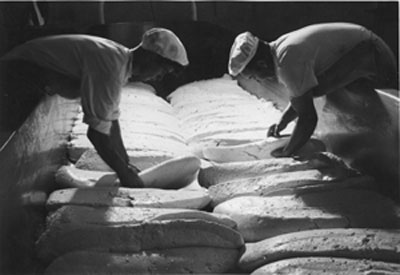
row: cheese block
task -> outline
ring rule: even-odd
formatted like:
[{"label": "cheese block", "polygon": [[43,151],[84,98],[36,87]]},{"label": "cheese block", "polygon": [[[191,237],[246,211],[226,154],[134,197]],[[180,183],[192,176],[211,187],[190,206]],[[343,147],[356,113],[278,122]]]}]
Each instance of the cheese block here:
[{"label": "cheese block", "polygon": [[[170,153],[163,152],[150,150],[145,150],[141,152],[135,151],[127,151],[130,161],[130,162],[141,170],[147,169],[152,167],[165,161],[171,159],[175,157],[174,153],[170,152]],[[106,171],[113,171],[102,159],[94,149],[84,152],[79,159],[75,164],[76,168],[85,170]]]},{"label": "cheese block", "polygon": [[373,261],[366,259],[355,260],[353,259],[328,257],[307,257],[305,258],[296,258],[284,260],[272,263],[259,268],[251,273],[251,275],[274,275],[278,274],[283,275],[290,275],[294,274],[299,275],[335,275],[339,274],[344,275],[363,275],[370,274],[389,275],[400,274],[400,264],[377,261]]},{"label": "cheese block", "polygon": [[[261,99],[247,92],[238,85],[237,81],[227,78],[220,78],[208,80],[195,82],[182,86],[175,91],[168,97],[174,110],[176,111],[176,116],[181,122],[184,135],[189,145],[198,147],[199,143],[211,144],[214,139],[220,144],[228,143],[231,141],[241,141],[251,142],[264,140],[268,126],[279,120],[282,112],[276,108],[272,102]],[[292,123],[285,129],[285,133],[290,133],[292,129]],[[199,153],[198,156],[203,155]]]},{"label": "cheese block", "polygon": [[235,143],[238,145],[246,144],[247,143],[260,142],[265,139],[265,128],[255,128],[247,127],[239,128],[234,125],[229,128],[223,128],[203,133],[197,133],[193,135],[186,134],[186,141],[189,146],[192,146],[201,143],[205,143],[204,148],[212,148],[216,146],[231,146],[223,144],[230,144]]},{"label": "cheese block", "polygon": [[188,140],[201,139],[205,137],[214,135],[220,133],[232,132],[253,131],[266,131],[266,127],[263,123],[259,122],[249,122],[251,121],[239,123],[232,121],[227,120],[223,121],[217,122],[219,121],[210,122],[205,125],[203,123],[196,125],[189,125],[189,127],[185,127],[185,132],[187,132],[187,136]]},{"label": "cheese block", "polygon": [[[145,113],[141,112],[140,118],[137,118],[138,114],[135,114],[135,118],[133,121],[132,119],[127,121],[122,118],[120,122],[121,131],[121,135],[124,140],[129,138],[131,134],[145,134],[149,135],[162,136],[164,135],[177,140],[182,140],[182,137],[180,133],[179,121],[171,115],[171,116],[160,114],[155,115],[155,114],[149,112]],[[73,129],[72,136],[76,138],[86,138],[87,129],[87,125],[81,123],[74,126]],[[150,106],[146,108],[152,108]]]},{"label": "cheese block", "polygon": [[[227,126],[225,127],[203,132],[197,132],[197,130],[195,134],[186,134],[186,139],[189,145],[195,143],[208,141],[218,139],[223,141],[228,140],[237,140],[241,139],[248,140],[261,140],[265,138],[266,127],[250,127],[248,126],[239,128],[234,125],[232,126]],[[210,153],[208,153],[207,157],[210,157]],[[213,158],[209,160],[214,160]]]},{"label": "cheese block", "polygon": [[138,224],[146,222],[154,222],[172,220],[201,220],[218,224],[234,229],[236,229],[237,225],[232,219],[227,216],[198,210],[177,208],[173,209],[165,208],[159,208],[137,207],[133,208],[123,207],[98,207],[78,206],[72,205],[70,206],[64,206],[49,214],[47,218],[47,227],[62,227],[66,224],[73,224],[78,227],[81,226],[83,227],[92,225],[101,226],[117,226]]},{"label": "cheese block", "polygon": [[[236,100],[241,102],[250,99],[251,95],[247,93],[243,93],[243,90],[236,91],[229,93],[223,93],[221,94],[213,92],[208,93],[198,89],[193,88],[189,91],[185,91],[185,95],[177,95],[182,90],[178,89],[169,95],[167,99],[170,101],[172,107],[179,112],[182,109],[186,109],[188,104],[194,105],[196,107],[201,107],[205,105],[210,102],[220,101],[223,97],[227,102],[231,102]],[[195,83],[198,84],[199,82]],[[234,86],[237,87],[237,85]]]},{"label": "cheese block", "polygon": [[49,210],[53,210],[65,205],[77,205],[103,207],[115,206],[134,207],[176,208],[201,209],[208,205],[210,201],[208,191],[204,189],[200,190],[168,190],[148,188],[135,189],[131,188],[115,187],[100,187],[98,188],[71,188],[58,190],[51,193],[47,201],[46,205]]},{"label": "cheese block", "polygon": [[[270,137],[260,142],[245,144],[234,146],[229,146],[211,147],[203,149],[203,154],[205,158],[211,161],[223,163],[227,162],[244,161],[264,159],[273,158],[271,152],[277,149],[286,145],[291,137],[274,138]],[[305,157],[317,152],[321,152],[326,150],[325,145],[321,141],[314,139],[310,139],[299,151],[297,155]]]},{"label": "cheese block", "polygon": [[[200,160],[194,156],[188,156],[184,157],[179,157],[166,161],[140,172],[139,175],[143,182],[145,188],[178,189],[188,185],[196,179],[198,171],[200,167]],[[77,187],[82,188],[87,187],[116,186],[120,186],[119,180],[116,174],[112,172],[92,171],[79,169],[73,166],[62,166],[57,172],[55,176],[56,183],[65,188],[72,187]]]},{"label": "cheese block", "polygon": [[124,133],[123,139],[127,142],[129,138],[128,134],[134,134],[154,136],[158,136],[168,138],[173,140],[184,141],[184,139],[179,132],[180,130],[177,124],[167,125],[158,125],[154,122],[152,123],[145,121],[135,121],[125,126],[121,126],[121,132]]},{"label": "cheese block", "polygon": [[56,184],[62,188],[74,188],[97,187],[105,187],[120,186],[120,182],[115,172],[108,172],[87,170],[79,169],[72,165],[67,165],[59,168],[55,175],[55,180]]},{"label": "cheese block", "polygon": [[254,243],[247,243],[245,252],[241,257],[239,261],[239,267],[243,270],[250,272],[264,265],[284,259],[300,257],[335,257],[355,259],[368,259],[376,261],[395,262],[399,263],[400,255],[400,230],[379,229],[353,228],[347,229],[326,229],[310,230],[281,235]]},{"label": "cheese block", "polygon": [[279,173],[306,170],[309,169],[315,169],[327,167],[346,167],[346,164],[337,157],[330,153],[325,152],[314,155],[311,159],[301,161],[290,158],[275,158],[259,160],[234,162],[230,163],[223,163],[209,162],[208,165],[204,165],[200,170],[198,178],[201,185],[206,187],[217,184],[229,181]]},{"label": "cheese block", "polygon": [[201,158],[205,158],[203,154],[203,148],[222,146],[232,146],[245,144],[255,142],[260,142],[265,139],[265,129],[262,130],[256,131],[255,130],[243,131],[227,132],[217,133],[199,138],[193,137],[195,138],[187,138],[187,142],[190,147],[191,148],[195,147],[200,148],[196,151],[202,151],[198,154],[204,157]]},{"label": "cheese block", "polygon": [[[240,93],[242,91],[238,89],[228,90],[230,89],[224,89],[224,87],[230,88],[233,84],[237,85],[237,81],[232,79],[230,76],[223,76],[223,77],[206,81],[198,81],[191,83],[182,86],[169,95],[168,98],[172,102],[174,98],[179,98],[177,99],[182,100],[186,98],[191,98],[187,94],[189,88],[193,88],[189,91],[200,94],[206,93],[216,96],[232,96]],[[218,83],[218,88],[221,88],[217,94],[209,83]],[[192,84],[194,83],[197,85]]]},{"label": "cheese block", "polygon": [[310,229],[325,228],[343,228],[354,227],[359,228],[363,227],[382,228],[400,228],[400,208],[391,200],[377,193],[365,190],[348,189],[336,190],[338,191],[331,190],[322,192],[308,193],[297,195],[289,195],[269,197],[251,196],[245,196],[233,198],[218,205],[214,208],[214,212],[227,215],[237,222],[239,230],[246,241],[253,242],[261,240],[282,234]]},{"label": "cheese block", "polygon": [[140,172],[139,177],[143,180],[145,187],[162,188],[169,188],[178,189],[187,185],[194,181],[197,177],[197,174],[200,168],[200,159],[194,156],[185,156],[176,158],[163,162],[144,171]]},{"label": "cheese block", "polygon": [[190,247],[211,247],[233,249],[239,249],[243,247],[244,243],[240,234],[235,230],[229,227],[216,223],[203,220],[177,219],[166,220],[137,223],[133,222],[132,224],[124,223],[120,225],[112,223],[108,225],[103,222],[99,224],[94,223],[90,224],[74,223],[62,222],[50,224],[45,231],[40,237],[36,244],[36,249],[38,257],[44,262],[48,263],[60,256],[66,253],[78,250],[86,250],[103,252],[134,253],[145,250]]},{"label": "cheese block", "polygon": [[[180,152],[190,153],[185,143],[185,138],[181,135],[181,131],[178,120],[175,116],[175,112],[169,104],[160,97],[156,96],[153,87],[133,84],[123,88],[121,95],[121,102],[120,106],[121,114],[119,121],[121,129],[121,135],[128,153],[131,157],[132,161],[145,162],[151,162],[137,165],[143,169],[158,163],[157,160],[153,161],[151,159],[147,161],[142,157],[147,157],[146,152],[157,158],[161,155],[185,155]],[[81,112],[78,116],[71,134],[72,138],[68,145],[68,151],[69,157],[72,162],[76,162],[85,151],[89,149],[93,150],[93,146],[86,136],[87,128],[86,124],[82,123],[83,113]],[[102,163],[97,165],[103,170],[109,171],[109,167]],[[89,164],[78,164],[85,165],[88,170],[90,165],[94,165],[94,160]],[[96,170],[94,166],[92,169]]]},{"label": "cheese block", "polygon": [[250,178],[226,182],[209,187],[209,192],[211,199],[211,206],[215,207],[217,205],[232,198],[251,195],[269,197],[267,196],[297,195],[305,193],[332,190],[336,190],[350,188],[359,189],[376,189],[376,184],[374,179],[369,176],[338,177],[326,175],[317,170],[305,170],[301,171],[281,173],[254,178]]},{"label": "cheese block", "polygon": [[250,122],[250,124],[254,124],[260,126],[264,126],[265,129],[265,123],[262,123],[262,119],[259,118],[262,113],[258,114],[254,113],[248,114],[246,117],[242,114],[233,112],[229,113],[219,112],[218,110],[214,110],[207,113],[202,112],[198,113],[194,113],[189,117],[183,117],[179,119],[180,123],[186,126],[187,125],[194,129],[199,126],[204,126],[203,123],[217,123],[219,124],[224,123],[228,123],[242,125],[247,122]]},{"label": "cheese block", "polygon": [[240,254],[238,249],[210,247],[178,247],[180,248],[158,249],[138,252],[138,253],[114,253],[87,251],[74,251],[61,256],[51,263],[44,273],[45,275],[94,274],[110,275],[119,274],[221,274],[229,271],[235,267]]}]

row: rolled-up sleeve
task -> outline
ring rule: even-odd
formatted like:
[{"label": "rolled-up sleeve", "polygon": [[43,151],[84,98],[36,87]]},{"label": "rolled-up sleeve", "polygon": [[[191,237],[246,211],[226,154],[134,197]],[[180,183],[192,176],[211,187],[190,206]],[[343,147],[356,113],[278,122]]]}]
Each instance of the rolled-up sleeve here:
[{"label": "rolled-up sleeve", "polygon": [[98,72],[93,72],[84,75],[81,81],[81,102],[84,115],[83,122],[87,124],[92,128],[104,134],[109,135],[111,127],[112,121],[118,119],[120,114],[119,105],[120,101],[122,84],[120,79],[113,77],[106,73]]}]

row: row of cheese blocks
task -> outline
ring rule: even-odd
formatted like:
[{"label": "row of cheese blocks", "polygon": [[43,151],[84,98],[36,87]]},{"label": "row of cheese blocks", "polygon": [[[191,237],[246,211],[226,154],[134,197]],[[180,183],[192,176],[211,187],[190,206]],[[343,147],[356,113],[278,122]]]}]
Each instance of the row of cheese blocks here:
[{"label": "row of cheese blocks", "polygon": [[[183,134],[192,150],[200,157],[206,157],[203,150],[209,147],[224,146],[229,146],[265,140],[268,127],[280,119],[281,113],[272,102],[263,100],[256,97],[243,90],[236,82],[228,77],[217,79],[192,83],[179,88],[168,97],[172,107],[176,112]],[[293,126],[291,123],[288,128],[282,134],[289,133]],[[277,140],[274,138],[270,138],[268,142]],[[212,161],[213,157],[219,156],[211,156]]]},{"label": "row of cheese blocks", "polygon": [[[200,156],[220,163],[203,161],[198,180],[208,191],[195,186],[178,190],[143,189],[137,190],[118,188],[113,173],[84,171],[71,167],[64,167],[56,178],[57,182],[80,183],[80,188],[60,190],[52,194],[47,203],[50,210],[55,211],[50,217],[47,229],[38,242],[38,254],[49,263],[48,273],[166,273],[223,273],[238,269],[244,273],[267,274],[293,274],[293,270],[303,270],[305,274],[363,274],[377,272],[381,274],[395,274],[400,268],[395,262],[399,257],[399,239],[395,228],[399,228],[399,209],[393,202],[373,192],[375,181],[353,171],[329,154],[320,154],[303,161],[294,160],[290,158],[270,159],[270,151],[286,140],[264,140],[266,127],[275,121],[280,114],[270,103],[258,100],[247,94],[228,78],[188,84],[174,92],[170,98],[174,116],[183,140],[182,147]],[[95,154],[88,155],[83,154],[76,167],[104,170]],[[150,151],[145,159],[131,153],[132,160],[146,169],[151,158],[161,152]],[[221,230],[222,236],[229,237],[228,244],[217,241],[214,235]],[[198,242],[190,228],[197,228],[199,237],[212,240]],[[320,145],[311,144],[306,151],[320,151]],[[171,148],[168,158],[182,153]],[[81,188],[96,186],[100,180],[103,188]],[[141,240],[155,239],[146,246]],[[160,235],[171,242],[161,240]],[[146,91],[146,96],[155,97]],[[126,147],[136,146],[133,142]],[[297,240],[299,245],[291,246]],[[98,217],[91,220],[88,216]],[[76,143],[71,149],[77,149]]]},{"label": "row of cheese blocks", "polygon": [[[209,147],[225,145],[234,145],[265,140],[267,127],[278,120],[281,112],[274,107],[272,103],[259,99],[240,88],[236,82],[227,78],[221,78],[205,81],[200,81],[183,86],[170,95],[169,99],[171,104],[157,96],[151,87],[140,83],[131,84],[123,89],[121,100],[121,114],[120,123],[123,140],[131,161],[141,169],[145,169],[171,158],[184,155],[193,154],[204,158],[203,150]],[[69,158],[79,168],[89,170],[110,171],[109,167],[104,163],[94,150],[86,136],[87,126],[81,122],[83,114],[81,112],[73,128],[68,150]],[[218,159],[222,153],[217,152],[210,153],[209,159]],[[270,137],[267,142],[277,143],[275,147],[284,142]],[[289,133],[294,125],[290,125],[286,133]]]},{"label": "row of cheese blocks", "polygon": [[[399,266],[388,264],[386,271],[381,262],[376,268],[370,263],[370,270],[354,259],[372,259],[400,263],[398,255],[386,258],[384,250],[373,252],[375,244],[366,244],[365,249],[382,256],[375,258],[355,250],[346,255],[339,251],[340,244],[352,243],[350,235],[359,233],[359,237],[370,234],[367,228],[385,228],[395,229],[400,227],[399,208],[391,201],[374,192],[376,182],[370,177],[358,174],[332,155],[321,154],[310,157],[313,152],[324,151],[324,145],[312,139],[299,154],[304,157],[309,161],[295,161],[291,159],[271,159],[270,152],[274,149],[285,144],[287,139],[265,139],[265,128],[279,120],[281,113],[269,102],[258,100],[242,93],[240,88],[234,86],[228,78],[217,82],[204,82],[182,87],[173,93],[170,97],[171,104],[176,111],[190,145],[196,148],[199,156],[212,161],[201,168],[199,175],[199,183],[208,188],[214,213],[228,214],[237,224],[239,231],[246,242],[246,252],[239,261],[239,267],[243,270],[260,274],[292,274],[304,268],[304,274],[324,274],[347,274],[360,269],[360,273],[377,271],[383,274],[398,271]],[[293,241],[297,238],[304,239],[305,244],[309,243],[310,253],[292,253],[288,251],[290,244],[275,253],[285,255],[280,258],[301,256],[330,257],[321,259],[311,258],[303,260],[294,259],[272,266],[267,264],[281,259],[260,260],[268,258],[270,250],[260,251],[270,240],[279,244],[279,240],[285,238],[283,234],[293,234]],[[316,232],[322,228],[364,228],[362,229],[349,229],[349,235],[342,234],[342,239],[332,246],[330,252],[315,253],[315,246],[324,246],[324,242],[313,243],[313,234],[325,234],[323,240],[329,239],[332,234],[328,231]],[[392,242],[391,251],[396,251],[399,246],[399,238],[388,238]],[[257,260],[257,264],[246,265],[248,254]],[[301,233],[313,230],[306,239]],[[345,257],[350,258],[342,261],[331,257]],[[291,131],[293,124],[286,132]],[[261,271],[253,271],[261,267]]]},{"label": "row of cheese blocks", "polygon": [[[131,162],[137,165],[140,170],[145,169],[176,156],[188,155],[190,151],[182,134],[174,111],[166,101],[155,95],[154,89],[150,86],[139,83],[133,83],[123,89],[121,96],[121,101],[120,106],[121,116],[119,120],[121,129],[121,134]],[[87,125],[82,122],[83,113],[81,111],[76,120],[72,132],[68,148],[69,159],[79,167],[84,169],[91,170],[110,171],[110,169],[101,159],[96,153],[86,135],[87,129]]]},{"label": "row of cheese blocks", "polygon": [[[49,218],[47,229],[38,242],[38,254],[43,261],[50,264],[46,273],[116,272],[122,273],[222,273],[235,268],[244,244],[243,238],[237,230],[235,222],[225,216],[197,210],[208,206],[211,199],[207,191],[195,185],[186,190],[172,190],[150,189],[132,190],[118,187],[119,183],[114,173],[110,172],[94,151],[90,150],[91,146],[86,137],[86,128],[81,122],[74,127],[73,134],[74,138],[70,144],[69,153],[71,160],[77,161],[76,166],[66,166],[60,169],[56,176],[56,182],[63,187],[80,187],[58,190],[51,195],[47,202],[48,210],[54,212]],[[164,161],[177,156],[186,155],[191,151],[178,116],[173,108],[154,94],[150,87],[134,85],[125,88],[121,102],[121,117],[120,121],[123,138],[132,162],[145,171],[155,164],[166,166]],[[188,184],[167,184],[166,171],[160,171],[164,173],[157,187],[167,188],[180,188]],[[186,170],[181,166],[179,171],[172,171],[168,174],[175,174]],[[242,96],[247,94],[241,90]]]},{"label": "row of cheese blocks", "polygon": [[[209,90],[208,82],[201,83],[192,93],[188,86],[180,88],[171,95],[171,105],[177,110],[179,118],[188,129],[191,144],[199,145],[202,157],[212,162],[203,165],[198,178],[200,184],[208,188],[214,213],[225,214],[234,220],[246,244],[246,248],[238,263],[239,269],[245,272],[257,274],[372,274],[376,272],[380,274],[395,274],[399,272],[400,262],[398,251],[400,244],[400,208],[392,201],[374,192],[377,183],[370,177],[360,174],[346,166],[340,159],[328,153],[312,154],[324,150],[324,145],[315,140],[310,140],[299,153],[304,161],[289,159],[273,159],[270,154],[272,150],[287,143],[287,137],[277,140],[265,139],[265,128],[279,120],[280,113],[274,113],[274,107],[266,108],[267,113],[263,115],[255,111],[259,105],[250,103],[248,108],[247,102],[233,93],[228,80],[218,83],[218,88]],[[209,130],[214,124],[218,125],[213,131],[195,136],[196,132],[203,127]],[[227,110],[230,116],[221,115],[220,109]],[[244,137],[251,143],[243,143]],[[222,127],[222,133],[217,130]]]},{"label": "row of cheese blocks", "polygon": [[[305,274],[375,274],[396,274],[400,269],[400,209],[391,201],[370,190],[360,182],[357,186],[348,186],[340,180],[332,180],[328,177],[309,179],[283,180],[288,173],[304,171],[308,168],[327,167],[318,160],[300,161],[281,159],[281,165],[275,159],[267,169],[271,175],[281,175],[284,189],[294,188],[290,194],[235,193],[235,197],[204,210],[212,201],[212,193],[204,189],[185,189],[173,190],[151,189],[131,189],[116,187],[72,188],[55,191],[47,201],[47,208],[54,213],[49,216],[47,228],[37,243],[38,255],[43,261],[49,263],[46,274],[133,273],[157,274],[162,273],[220,273],[236,271],[255,274],[292,274],[293,270],[301,269],[310,272]],[[239,167],[243,175],[251,175],[256,167],[265,167],[269,160],[252,161],[253,166]],[[212,178],[216,170],[201,170],[205,178]],[[215,176],[216,181],[230,177],[229,173],[224,176]],[[225,165],[219,163],[218,170],[223,169]],[[226,169],[231,169],[232,162]]]},{"label": "row of cheese blocks", "polygon": [[54,193],[49,197],[48,206],[52,213],[48,216],[47,228],[37,242],[38,257],[48,266],[44,274],[149,274],[172,273],[224,273],[235,267],[243,248],[244,242],[233,221],[227,217],[198,210],[208,204],[209,198],[206,191],[146,189],[136,189],[97,187],[98,188],[65,189]]}]

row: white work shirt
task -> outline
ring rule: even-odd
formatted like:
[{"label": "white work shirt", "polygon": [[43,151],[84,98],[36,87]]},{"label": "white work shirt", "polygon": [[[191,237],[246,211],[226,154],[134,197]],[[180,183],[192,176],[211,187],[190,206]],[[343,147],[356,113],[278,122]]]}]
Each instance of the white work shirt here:
[{"label": "white work shirt", "polygon": [[286,34],[282,36],[270,43],[278,79],[288,89],[290,98],[301,96],[312,88],[318,85],[317,76],[326,70],[359,43],[372,37],[372,32],[361,26],[349,23],[325,23],[319,24],[311,25]]},{"label": "white work shirt", "polygon": [[31,61],[41,66],[81,80],[80,94],[82,107],[84,114],[83,121],[99,132],[106,134],[110,133],[112,121],[118,119],[120,114],[119,107],[121,95],[121,89],[126,83],[131,74],[129,49],[117,43],[110,40],[98,37],[86,35],[57,35],[32,40],[20,45],[4,56],[4,60],[17,59]]}]

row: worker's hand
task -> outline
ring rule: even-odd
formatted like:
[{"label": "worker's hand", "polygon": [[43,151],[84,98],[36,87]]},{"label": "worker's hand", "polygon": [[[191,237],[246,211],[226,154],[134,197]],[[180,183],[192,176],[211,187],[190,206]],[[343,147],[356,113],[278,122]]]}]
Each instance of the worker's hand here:
[{"label": "worker's hand", "polygon": [[276,149],[271,152],[271,155],[276,158],[285,157],[289,157],[292,155],[286,151],[285,152],[285,147],[281,147]]},{"label": "worker's hand", "polygon": [[270,126],[267,133],[267,137],[278,137],[282,136],[280,134],[280,132],[285,128],[280,125],[282,124],[274,124]]},{"label": "worker's hand", "polygon": [[139,169],[132,165],[128,165],[128,167],[123,177],[120,177],[120,182],[122,187],[137,188],[143,188],[144,186],[144,184],[142,180],[138,175]]}]

